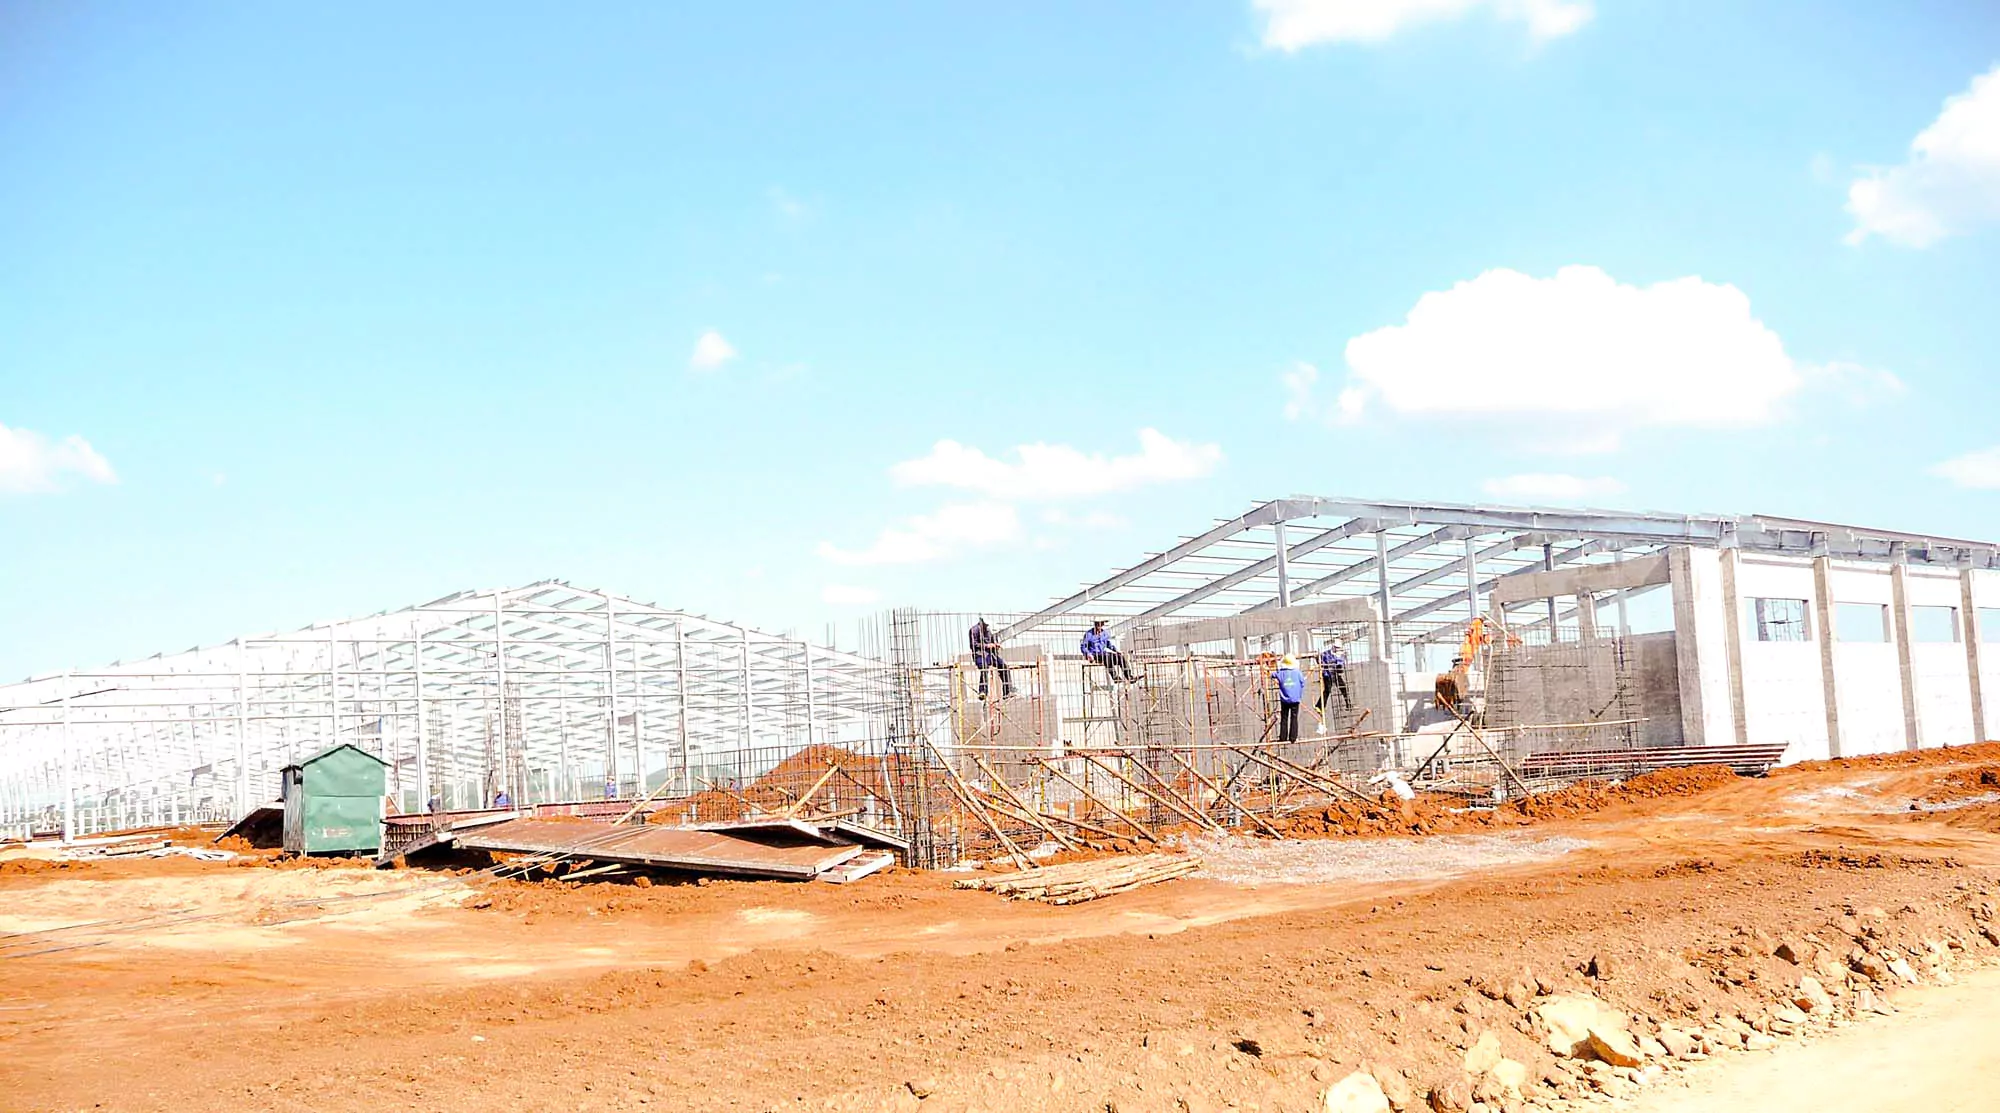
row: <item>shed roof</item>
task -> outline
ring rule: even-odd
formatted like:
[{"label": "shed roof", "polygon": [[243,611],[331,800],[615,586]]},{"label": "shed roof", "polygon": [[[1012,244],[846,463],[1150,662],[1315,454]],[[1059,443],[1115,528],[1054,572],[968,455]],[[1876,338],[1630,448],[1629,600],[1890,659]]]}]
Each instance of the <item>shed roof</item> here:
[{"label": "shed roof", "polygon": [[283,767],[281,771],[300,768],[317,763],[343,750],[349,750],[385,767],[389,764],[379,757],[350,743],[342,743],[303,760]]}]

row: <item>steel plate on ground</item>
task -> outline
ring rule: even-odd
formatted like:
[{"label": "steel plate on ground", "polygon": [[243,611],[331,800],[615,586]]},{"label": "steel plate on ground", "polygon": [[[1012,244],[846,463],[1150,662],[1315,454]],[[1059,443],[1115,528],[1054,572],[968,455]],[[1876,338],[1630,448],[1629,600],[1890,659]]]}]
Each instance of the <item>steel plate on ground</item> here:
[{"label": "steel plate on ground", "polygon": [[807,880],[863,852],[860,846],[833,846],[770,833],[754,839],[726,832],[650,826],[615,826],[568,818],[517,819],[462,834],[455,840],[461,848],[508,852],[555,854],[697,872]]}]

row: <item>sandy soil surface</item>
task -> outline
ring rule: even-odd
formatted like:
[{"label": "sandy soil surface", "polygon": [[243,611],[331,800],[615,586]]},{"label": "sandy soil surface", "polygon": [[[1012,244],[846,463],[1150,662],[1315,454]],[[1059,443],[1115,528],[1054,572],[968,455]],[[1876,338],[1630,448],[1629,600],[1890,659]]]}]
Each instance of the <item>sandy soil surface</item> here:
[{"label": "sandy soil surface", "polygon": [[1740,1058],[1697,1073],[1685,1087],[1653,1092],[1632,1104],[1632,1113],[1712,1113],[1719,1110],[1798,1109],[1827,1110],[1866,1109],[1874,1113],[1990,1113],[2000,1102],[2000,969],[1989,969],[1967,977],[1959,984],[1914,996],[1901,1014],[1864,1027],[1848,1029],[1807,1045],[1776,1048],[1764,1056]]},{"label": "sandy soil surface", "polygon": [[1914,1014],[1876,1017],[1935,989],[1894,989],[1841,968],[1849,950],[1895,948],[1926,982],[2000,954],[1982,932],[2000,885],[1999,745],[1786,769],[1767,779],[1684,776],[1645,791],[1584,789],[1521,814],[1472,821],[1424,812],[1409,825],[1447,834],[1386,838],[1342,813],[1300,827],[1369,835],[1209,848],[1214,874],[1064,909],[950,889],[948,876],[892,872],[851,886],[743,882],[700,885],[524,884],[418,871],[381,872],[173,860],[53,868],[34,862],[0,868],[0,1109],[455,1109],[496,1104],[526,1109],[1317,1109],[1329,1083],[1366,1067],[1403,1107],[1470,1108],[1479,1078],[1465,1074],[1466,1053],[1487,1037],[1528,1075],[1518,1090],[1485,1093],[1491,1109],[1524,1109],[1637,1086],[1644,1072],[1598,1078],[1547,1052],[1533,1018],[1537,1000],[1586,993],[1625,1013],[1638,1033],[1709,1032],[1765,1017],[1808,970],[1822,974],[1841,1009],[1868,1017],[1835,1038],[1861,1040]]}]

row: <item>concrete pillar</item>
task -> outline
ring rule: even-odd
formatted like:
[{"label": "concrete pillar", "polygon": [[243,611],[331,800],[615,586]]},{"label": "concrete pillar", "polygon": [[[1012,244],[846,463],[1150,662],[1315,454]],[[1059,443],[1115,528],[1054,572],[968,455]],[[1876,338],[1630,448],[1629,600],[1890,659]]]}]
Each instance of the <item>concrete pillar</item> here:
[{"label": "concrete pillar", "polygon": [[1596,643],[1598,636],[1598,629],[1596,603],[1594,596],[1587,590],[1576,595],[1576,611],[1579,628],[1579,642],[1586,645]]},{"label": "concrete pillar", "polygon": [[[1558,641],[1557,618],[1557,603],[1552,595],[1546,601],[1546,613],[1549,635],[1549,642],[1552,646]],[[1543,571],[1553,571],[1555,567],[1552,543],[1545,542],[1542,547],[1543,553]]]},{"label": "concrete pillar", "polygon": [[1891,542],[1892,560],[1891,571],[1893,622],[1900,678],[1906,749],[1915,750],[1922,748],[1922,735],[1912,651],[1910,614],[1906,583],[1906,568],[1902,543]]},{"label": "concrete pillar", "polygon": [[1672,600],[1683,745],[1692,746],[1705,745],[1706,737],[1698,632],[1699,628],[1698,591],[1693,571],[1691,552],[1687,546],[1674,546],[1669,549],[1669,575]]},{"label": "concrete pillar", "polygon": [[1747,711],[1743,673],[1742,629],[1743,615],[1738,587],[1739,550],[1733,544],[1721,551],[1721,573],[1724,608],[1728,617],[1724,631],[1734,743],[1747,744]]},{"label": "concrete pillar", "polygon": [[1391,623],[1393,612],[1392,591],[1389,576],[1389,560],[1387,554],[1387,536],[1385,530],[1378,530],[1375,535],[1377,587],[1376,594],[1385,659],[1394,652],[1394,637]]},{"label": "concrete pillar", "polygon": [[1819,644],[1822,673],[1823,700],[1828,734],[1829,756],[1835,758],[1843,756],[1837,689],[1837,674],[1835,666],[1833,608],[1830,580],[1831,558],[1823,553],[1813,558],[1814,575],[1815,637]]},{"label": "concrete pillar", "polygon": [[1961,628],[1967,659],[1974,742],[1986,740],[1989,736],[1985,712],[1981,658],[1980,631],[1974,589],[1973,569],[1968,567],[1960,569],[1961,609]]}]

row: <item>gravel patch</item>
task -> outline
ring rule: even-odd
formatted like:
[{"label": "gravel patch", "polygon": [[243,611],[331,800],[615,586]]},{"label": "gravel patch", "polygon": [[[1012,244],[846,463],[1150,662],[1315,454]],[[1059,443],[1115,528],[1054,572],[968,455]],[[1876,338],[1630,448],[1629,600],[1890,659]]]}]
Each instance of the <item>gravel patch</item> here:
[{"label": "gravel patch", "polygon": [[1332,840],[1267,840],[1235,837],[1205,836],[1188,839],[1190,850],[1203,858],[1203,867],[1195,876],[1239,884],[1299,884],[1344,881],[1385,881],[1450,877],[1486,869],[1549,860],[1588,846],[1588,842],[1570,837],[1511,834]]}]

